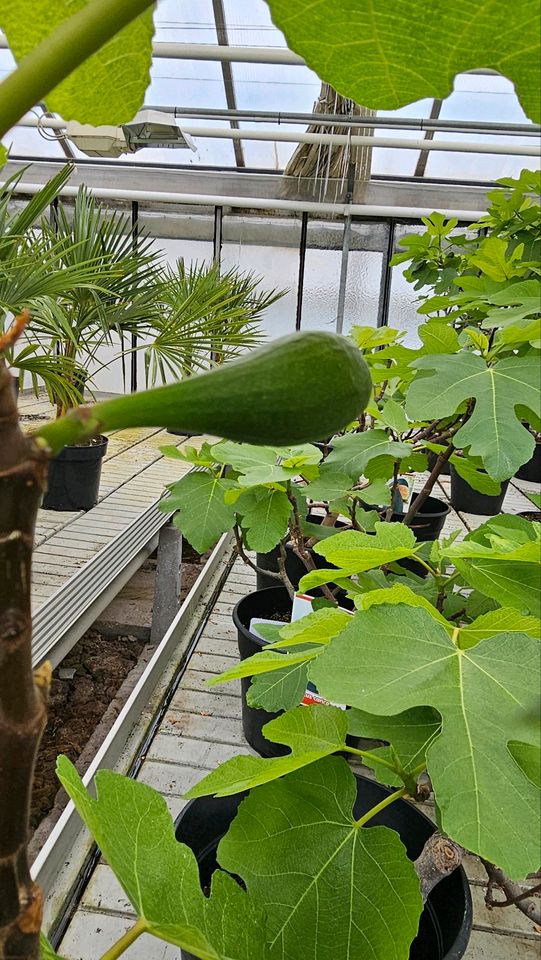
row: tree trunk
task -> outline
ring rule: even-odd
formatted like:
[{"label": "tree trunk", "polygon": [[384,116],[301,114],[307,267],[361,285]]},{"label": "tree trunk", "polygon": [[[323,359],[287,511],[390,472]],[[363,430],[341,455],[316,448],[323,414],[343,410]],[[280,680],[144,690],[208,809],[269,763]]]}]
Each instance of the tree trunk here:
[{"label": "tree trunk", "polygon": [[0,359],[0,813],[0,960],[38,960],[42,907],[42,893],[31,879],[27,854],[28,824],[35,758],[46,717],[49,670],[43,667],[34,677],[31,659],[31,610],[30,601],[31,561],[36,514],[47,477],[47,459],[45,453],[23,435],[19,427],[16,403],[10,377],[4,363]]}]

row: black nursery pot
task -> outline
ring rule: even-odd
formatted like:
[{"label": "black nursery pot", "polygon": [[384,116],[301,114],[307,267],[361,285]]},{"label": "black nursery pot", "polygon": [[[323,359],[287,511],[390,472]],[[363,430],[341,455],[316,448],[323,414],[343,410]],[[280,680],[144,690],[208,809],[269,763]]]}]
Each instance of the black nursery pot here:
[{"label": "black nursery pot", "polygon": [[51,460],[49,466],[47,491],[44,496],[42,505],[44,509],[71,511],[89,510],[97,503],[102,462],[107,449],[108,441],[106,437],[102,436],[88,445],[67,446],[56,457]]},{"label": "black nursery pot", "polygon": [[[447,517],[450,511],[450,507],[447,504],[435,497],[429,496],[424,502],[418,513],[414,517],[411,524],[411,528],[417,541],[422,542],[433,541],[438,539],[441,533]],[[393,513],[391,518],[392,522],[403,522],[406,514],[401,514]],[[412,503],[417,498],[418,493],[414,493],[412,497]]]},{"label": "black nursery pot", "polygon": [[[286,546],[286,555],[285,570],[293,586],[297,588],[301,578],[308,572],[304,564],[294,551],[292,546],[289,542]],[[278,561],[279,553],[279,547],[277,546],[272,550],[266,553],[257,553],[256,558],[257,567],[277,573],[279,569]],[[257,571],[256,578],[257,591],[277,586],[276,579]],[[317,568],[324,568],[335,567],[309,547],[309,552]],[[310,523],[321,524],[323,517],[319,515],[309,514],[307,518]],[[335,527],[338,533],[348,524],[337,522]]]},{"label": "black nursery pot", "polygon": [[[263,650],[267,644],[248,629],[252,618],[289,620],[292,604],[287,589],[276,586],[253,592],[242,598],[236,605],[233,611],[233,621],[237,630],[239,652],[241,661]],[[251,684],[251,677],[241,678],[242,695],[241,701],[243,733],[247,741],[261,756],[269,758],[283,756],[290,752],[289,747],[267,740],[262,732],[262,726],[281,715],[283,711],[275,713],[251,707],[246,702],[247,692]],[[348,734],[346,739],[349,746],[370,748],[381,745],[381,741],[365,740]],[[353,609],[353,604],[344,595],[339,601],[343,607]],[[320,590],[310,592],[319,595]]]},{"label": "black nursery pot", "polygon": [[455,510],[476,515],[491,516],[500,513],[510,480],[502,481],[500,494],[493,496],[481,493],[475,490],[456,472],[455,468],[451,464],[451,492],[450,501]]},{"label": "black nursery pot", "polygon": [[[464,870],[460,867],[437,885],[429,895],[420,921],[419,932],[410,949],[410,960],[461,960],[467,948],[472,926],[472,905],[468,882]],[[217,867],[217,852],[218,844],[229,828],[246,793],[222,798],[206,797],[194,800],[185,807],[176,821],[176,839],[193,849],[198,862],[202,887],[207,888]],[[411,860],[415,860],[421,852],[427,840],[435,830],[434,824],[415,807],[403,800],[398,800],[373,818],[369,825],[379,826],[384,825],[397,831]],[[389,795],[390,791],[379,784],[357,775],[357,797],[354,808],[354,815],[357,819]],[[191,954],[181,950],[181,960],[196,960]]]},{"label": "black nursery pot", "polygon": [[[257,617],[264,619],[288,619],[291,612],[291,599],[285,587],[274,587],[258,590],[242,598],[236,605],[232,614],[238,637],[238,644],[241,662],[265,648],[265,642],[248,629],[252,618]],[[251,683],[251,677],[241,678],[242,696],[242,723],[244,736],[248,742],[261,756],[268,757],[282,756],[290,752],[289,748],[283,745],[273,743],[265,738],[262,733],[262,727],[268,722],[277,717],[280,713],[273,713],[249,707],[246,701],[246,695]]]},{"label": "black nursery pot", "polygon": [[528,481],[537,483],[541,483],[541,441],[537,441],[535,447],[534,452],[530,460],[521,466],[516,475],[517,478]]}]

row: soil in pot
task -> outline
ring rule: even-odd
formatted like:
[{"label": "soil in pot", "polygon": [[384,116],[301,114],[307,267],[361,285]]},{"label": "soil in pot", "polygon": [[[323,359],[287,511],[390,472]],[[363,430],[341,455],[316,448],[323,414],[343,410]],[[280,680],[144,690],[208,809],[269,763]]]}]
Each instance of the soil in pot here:
[{"label": "soil in pot", "polygon": [[[292,544],[288,543],[286,547],[286,561],[285,566],[286,572],[293,586],[297,588],[301,578],[308,572],[303,562],[294,551]],[[279,569],[278,563],[279,547],[277,547],[267,553],[257,553],[256,558],[257,567],[277,573]],[[257,571],[256,583],[258,590],[276,586],[278,582],[272,577]],[[320,555],[315,553],[313,549],[309,547],[309,552],[317,568],[333,567]],[[321,524],[323,516],[315,514],[308,514],[307,519],[309,523]],[[336,533],[348,526],[345,522],[338,521],[335,525]]]},{"label": "soil in pot", "polygon": [[534,451],[531,459],[521,466],[516,475],[517,478],[528,481],[537,483],[541,483],[541,441],[537,440]]},{"label": "soil in pot", "polygon": [[532,522],[541,522],[541,512],[533,511],[524,511],[517,515]]},{"label": "soil in pot", "polygon": [[68,511],[88,510],[95,506],[98,500],[102,461],[107,449],[108,441],[106,437],[102,436],[84,445],[68,446],[49,462],[48,485],[41,506],[45,509]]},{"label": "soil in pot", "polygon": [[[451,508],[443,501],[435,497],[429,496],[413,519],[410,525],[417,541],[424,542],[437,540],[441,533],[447,517]],[[391,522],[403,522],[405,514],[392,513]],[[419,494],[415,492],[412,497],[413,503]],[[382,518],[385,519],[385,512],[382,512]]]},{"label": "soil in pot", "polygon": [[501,512],[503,503],[510,480],[502,481],[500,494],[493,496],[481,493],[473,489],[457,472],[451,464],[451,492],[450,501],[455,510],[475,515],[492,516]]},{"label": "soil in pot", "polygon": [[[410,949],[410,960],[460,960],[466,951],[472,927],[472,904],[467,878],[462,868],[458,868],[448,877],[439,883],[430,894],[421,918],[419,932]],[[222,798],[206,797],[192,801],[184,808],[176,822],[176,838],[193,849],[198,861],[202,886],[205,890],[209,888],[212,875],[217,867],[217,850],[219,842],[228,829],[245,794]],[[398,831],[410,859],[416,859],[435,828],[434,824],[411,803],[399,799],[371,820],[371,826],[384,825]],[[358,792],[353,814],[357,819],[386,797],[390,792],[384,787],[364,777],[356,776]],[[191,954],[181,950],[182,960],[196,960]]]}]

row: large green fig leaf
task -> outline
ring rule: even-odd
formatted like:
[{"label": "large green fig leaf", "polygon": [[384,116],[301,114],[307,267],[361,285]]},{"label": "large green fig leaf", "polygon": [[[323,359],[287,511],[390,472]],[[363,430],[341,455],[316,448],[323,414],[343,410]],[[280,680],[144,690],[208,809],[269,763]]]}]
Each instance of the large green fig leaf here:
[{"label": "large green fig leaf", "polygon": [[501,633],[483,640],[469,650],[460,649],[427,611],[405,606],[375,606],[357,614],[343,632],[324,649],[309,671],[322,695],[371,713],[388,716],[419,706],[432,706],[442,717],[442,731],[427,749],[427,762],[444,831],[468,849],[496,863],[517,880],[537,868],[540,838],[538,793],[511,756],[508,746],[509,741],[538,745],[539,736],[536,718],[541,680],[539,642],[526,634]]},{"label": "large green fig leaf", "polygon": [[500,633],[520,633],[541,639],[541,622],[539,618],[530,616],[521,616],[516,609],[502,607],[498,609],[490,611],[478,617],[471,623],[461,628],[458,637],[458,644],[464,650],[476,645],[480,641]]},{"label": "large green fig leaf", "polygon": [[[143,102],[150,78],[153,33],[152,10],[149,9],[114,36],[101,49],[73,71],[60,85],[47,96],[47,107],[67,120],[72,119],[95,126],[106,124],[114,126],[131,121]],[[88,0],[29,0],[3,0],[0,11],[0,25],[6,34],[9,45],[17,61],[21,60],[57,27],[87,4]]]},{"label": "large green fig leaf", "polygon": [[520,0],[511,7],[495,0],[469,2],[458,0],[450,6],[443,0],[434,0],[428,8],[421,0],[397,0],[390,9],[386,0],[285,0],[268,0],[275,24],[284,32],[289,46],[306,60],[308,66],[344,96],[373,109],[393,110],[424,98],[445,98],[452,92],[454,75],[480,67],[495,69],[514,83],[526,114],[535,122],[541,122],[541,71],[539,6],[535,0]]},{"label": "large green fig leaf", "polygon": [[541,526],[519,517],[503,515],[491,519],[476,530],[469,533],[462,542],[452,544],[444,548],[444,553],[453,563],[467,584],[504,606],[540,617],[541,613]]},{"label": "large green fig leaf", "polygon": [[418,545],[410,528],[398,523],[375,522],[375,534],[366,534],[353,530],[344,531],[315,545],[314,550],[335,566],[338,570],[314,570],[304,576],[300,582],[300,589],[307,590],[325,583],[342,579],[347,576],[369,570],[402,558],[413,556],[416,552]]},{"label": "large green fig leaf", "polygon": [[347,958],[378,960],[407,960],[411,941],[415,937],[422,906],[417,876],[397,833],[386,827],[359,827],[352,814],[357,784],[345,761],[331,756],[282,779],[256,789],[241,804],[237,816],[218,849],[218,862],[226,869],[243,877],[249,893],[259,899],[267,910],[271,960]]},{"label": "large green fig leaf", "polygon": [[250,960],[267,957],[264,914],[258,905],[252,902],[234,879],[220,872],[213,875],[211,895],[208,899],[201,889],[197,862],[192,850],[176,841],[173,821],[163,798],[148,786],[107,771],[100,771],[95,778],[97,798],[93,799],[86,790],[76,770],[66,757],[59,757],[57,763],[58,776],[114,872],[147,931],[187,950],[203,960]]},{"label": "large green fig leaf", "polygon": [[213,454],[218,462],[228,464],[240,473],[240,481],[243,485],[249,486],[290,480],[299,473],[298,468],[285,467],[278,463],[278,448],[233,443],[229,441],[223,441],[212,446]]},{"label": "large green fig leaf", "polygon": [[300,704],[306,691],[308,681],[307,674],[307,660],[302,660],[264,674],[255,675],[247,692],[246,699],[248,706],[272,712],[287,710]]},{"label": "large green fig leaf", "polygon": [[402,460],[412,453],[412,446],[406,443],[390,440],[385,431],[380,429],[375,429],[366,432],[355,434],[347,434],[333,440],[333,449],[326,459],[325,464],[345,474],[355,481],[364,473],[367,466],[371,460],[384,456],[389,458],[391,463],[395,460]]},{"label": "large green fig leaf", "polygon": [[244,534],[246,545],[249,549],[264,553],[272,550],[286,534],[291,510],[291,504],[285,492],[280,490],[263,487],[256,487],[244,492],[234,503],[234,511],[242,517],[241,524]]},{"label": "large green fig leaf", "polygon": [[[349,733],[354,736],[364,738],[372,738],[386,741],[392,746],[387,746],[371,749],[370,753],[392,763],[398,758],[405,774],[414,777],[424,763],[428,747],[440,730],[441,722],[439,715],[430,707],[417,707],[394,716],[386,717],[377,716],[358,709],[352,709],[347,712]],[[387,767],[370,761],[365,757],[362,762],[373,768],[376,778],[385,785],[402,787],[404,780],[398,772],[394,772]]]},{"label": "large green fig leaf", "polygon": [[170,496],[160,503],[160,509],[166,512],[173,510],[179,511],[174,518],[174,522],[182,531],[190,543],[199,553],[203,553],[214,545],[222,534],[232,529],[235,521],[234,506],[223,501],[225,492],[233,487],[234,483],[226,479],[216,477],[213,473],[194,471],[186,475],[170,487]]},{"label": "large green fig leaf", "polygon": [[197,433],[207,433],[257,445],[279,445],[299,443],[334,434],[359,415],[369,401],[372,388],[370,373],[361,353],[348,338],[326,332],[306,332],[279,339],[234,361],[176,383],[139,393],[127,395],[71,411],[68,415],[42,427],[34,435],[38,443],[55,454],[66,444],[77,443],[104,432],[135,426],[157,426]]},{"label": "large green fig leaf", "polygon": [[538,359],[508,357],[489,367],[482,357],[472,353],[462,352],[453,356],[439,355],[418,358],[412,365],[419,372],[409,389],[406,407],[408,415],[413,419],[441,418],[455,413],[464,401],[475,399],[475,406],[471,416],[455,435],[454,442],[457,447],[469,448],[470,453],[481,458],[488,473],[495,481],[510,478],[522,464],[532,457],[534,446],[534,438],[517,417],[516,409],[520,404],[538,416],[541,404],[541,394]]},{"label": "large green fig leaf", "polygon": [[291,753],[285,756],[269,759],[251,756],[236,756],[226,761],[205,777],[185,795],[189,799],[208,795],[227,796],[262,785],[317,761],[344,748],[348,722],[345,711],[331,706],[298,706],[263,726],[263,734],[267,739],[291,747]]}]

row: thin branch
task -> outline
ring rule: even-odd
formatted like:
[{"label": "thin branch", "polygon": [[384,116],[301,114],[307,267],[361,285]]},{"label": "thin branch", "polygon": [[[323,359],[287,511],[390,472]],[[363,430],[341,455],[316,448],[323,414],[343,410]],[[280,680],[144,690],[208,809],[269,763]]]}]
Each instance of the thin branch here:
[{"label": "thin branch", "polygon": [[282,582],[282,578],[280,574],[273,571],[261,568],[255,563],[251,559],[246,553],[244,547],[241,534],[237,523],[234,525],[233,531],[235,536],[237,551],[239,556],[247,566],[251,567],[255,572],[272,578]]},{"label": "thin branch", "polygon": [[295,595],[295,589],[286,571],[286,563],[287,557],[286,548],[283,540],[281,540],[279,546],[278,566],[279,566],[280,575],[292,601]]},{"label": "thin branch", "polygon": [[[527,899],[541,890],[541,883],[529,888],[525,885],[518,884],[508,878],[502,870],[484,859],[480,858],[489,878],[489,882],[485,898],[486,905],[489,909],[511,905],[515,905],[523,914],[537,926],[541,926],[541,910],[533,900]],[[492,890],[494,885],[499,886],[505,895],[506,899],[502,901],[497,901],[492,898]]]},{"label": "thin branch", "polygon": [[417,496],[412,501],[403,522],[406,526],[410,525],[414,517],[430,495],[437,480],[442,471],[445,463],[449,460],[455,449],[452,444],[449,444],[445,451],[437,456],[436,463],[423,488]]}]

